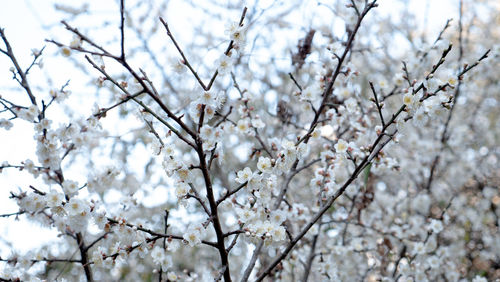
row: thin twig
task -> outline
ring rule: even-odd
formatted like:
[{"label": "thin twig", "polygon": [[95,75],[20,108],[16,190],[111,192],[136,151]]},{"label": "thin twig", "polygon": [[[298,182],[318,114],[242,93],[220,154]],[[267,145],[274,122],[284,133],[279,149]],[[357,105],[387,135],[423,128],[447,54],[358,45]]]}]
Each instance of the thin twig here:
[{"label": "thin twig", "polygon": [[[143,227],[141,226],[135,225],[128,223],[124,223],[112,218],[107,218],[108,222],[112,224],[124,225],[131,228],[144,232],[156,237],[163,238],[172,239],[183,240],[185,239],[181,236],[168,234],[162,234]],[[216,247],[218,245],[214,242],[207,241],[202,239],[201,243],[209,246]]]},{"label": "thin twig", "polygon": [[120,24],[121,44],[121,58],[124,59],[125,59],[125,50],[124,46],[125,44],[124,25],[124,0],[120,0]]},{"label": "thin twig", "polygon": [[6,47],[6,51],[1,50],[5,55],[9,57],[13,64],[17,72],[21,78],[20,84],[25,90],[30,100],[33,105],[37,105],[36,99],[34,95],[28,82],[28,80],[26,74],[22,69],[19,64],[13,52],[13,50],[4,32],[4,28],[0,28],[0,35]]},{"label": "thin twig", "polygon": [[381,121],[383,127],[385,127],[385,123],[384,118],[382,112],[382,107],[379,102],[377,96],[377,94],[375,90],[374,86],[372,82],[369,82],[374,98],[374,101],[376,105]]}]

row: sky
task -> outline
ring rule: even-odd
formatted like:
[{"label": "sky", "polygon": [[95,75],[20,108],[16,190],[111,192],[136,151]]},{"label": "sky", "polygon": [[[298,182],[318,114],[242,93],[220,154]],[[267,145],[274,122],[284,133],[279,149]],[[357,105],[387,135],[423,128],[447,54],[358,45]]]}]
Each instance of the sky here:
[{"label": "sky", "polygon": [[[64,30],[59,23],[63,15],[54,9],[54,3],[70,3],[70,1],[38,0],[0,0],[0,27],[4,29],[22,66],[28,66],[32,59],[31,53],[32,48],[40,48],[48,44],[43,40],[60,35]],[[7,255],[10,251],[10,246],[5,241],[11,242],[13,247],[23,253],[39,245],[41,241],[50,240],[49,238],[55,238],[56,232],[47,230],[36,225],[30,224],[23,220],[16,221],[12,218],[0,218],[0,255]],[[458,0],[409,0],[411,10],[416,11],[418,22],[427,27],[430,33],[439,30],[448,18],[457,18],[458,10]],[[29,131],[30,125],[17,125],[8,133],[0,128],[0,162],[7,160],[12,163],[18,163],[34,153],[34,149],[29,145],[33,143],[31,136],[27,136],[24,132]],[[17,205],[8,199],[9,191],[15,190],[19,187],[26,187],[32,183],[31,178],[24,173],[4,171],[0,176],[0,214],[17,212]],[[64,84],[63,78],[74,72],[70,69],[58,67],[57,59],[51,59],[52,64],[48,64],[48,68],[41,70],[34,70],[30,78],[36,86],[36,72],[50,73],[53,85],[60,85]],[[0,56],[0,94],[10,91],[16,86],[9,71],[10,63],[4,56]],[[118,14],[116,1],[99,1],[97,12],[100,16]],[[393,8],[399,6],[396,0],[379,0],[380,10],[386,10],[393,14],[398,11]],[[74,78],[71,85],[75,87],[83,83]],[[36,232],[38,240],[32,240],[33,233]],[[175,17],[169,20],[175,23]],[[46,30],[42,27],[52,27]],[[47,55],[53,55],[53,51]],[[81,1],[72,1],[78,3]]]}]

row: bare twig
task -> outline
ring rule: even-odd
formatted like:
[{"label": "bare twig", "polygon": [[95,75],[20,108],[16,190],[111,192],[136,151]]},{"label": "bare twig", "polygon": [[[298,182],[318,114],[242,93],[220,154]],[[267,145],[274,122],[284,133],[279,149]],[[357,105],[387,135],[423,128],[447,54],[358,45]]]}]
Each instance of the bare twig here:
[{"label": "bare twig", "polygon": [[377,96],[377,94],[374,87],[372,82],[369,82],[374,98],[374,101],[376,105],[377,109],[378,112],[381,120],[382,126],[385,127],[385,123],[384,118],[382,112],[382,107],[379,102]]},{"label": "bare twig", "polygon": [[[201,87],[202,87],[204,91],[209,91],[211,88],[218,74],[218,70],[215,71],[210,80],[208,84],[205,84],[196,71],[189,62],[182,49],[177,42],[174,37],[168,26],[168,23],[160,16],[160,20],[167,32],[167,34],[183,59],[183,62],[193,75],[196,79]],[[247,7],[245,7],[240,18],[239,25],[241,26],[245,17],[247,11]],[[233,41],[231,40],[224,54],[227,56],[233,47]]]},{"label": "bare twig", "polygon": [[124,12],[124,0],[120,0],[120,31],[121,37],[120,35],[121,40],[120,44],[121,48],[121,57],[124,61],[125,57],[125,50],[124,46],[125,44],[124,25],[124,17],[125,19]]},{"label": "bare twig", "polygon": [[[0,35],[6,47],[6,51],[2,50],[2,53],[9,57],[21,79],[20,84],[25,90],[30,100],[33,105],[37,105],[36,99],[34,95],[28,82],[27,76],[20,66],[14,54],[11,46],[6,36],[3,28],[0,28]],[[29,67],[28,70],[29,72]]]},{"label": "bare twig", "polygon": [[243,183],[236,188],[230,191],[229,191],[222,197],[218,200],[217,200],[216,204],[218,205],[233,195],[238,192],[245,187],[248,183],[249,182],[244,182],[246,183]]}]

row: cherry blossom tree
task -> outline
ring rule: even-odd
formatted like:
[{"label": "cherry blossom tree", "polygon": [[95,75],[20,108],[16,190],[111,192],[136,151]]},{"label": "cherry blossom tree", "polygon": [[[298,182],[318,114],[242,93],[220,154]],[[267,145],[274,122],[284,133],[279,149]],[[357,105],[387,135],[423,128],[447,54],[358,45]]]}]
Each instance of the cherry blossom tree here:
[{"label": "cherry blossom tree", "polygon": [[[2,138],[16,138],[12,131],[21,126],[32,137],[33,154],[18,162],[2,158],[0,178],[29,178],[30,186],[6,187],[19,210],[2,211],[0,221],[28,221],[57,232],[52,241],[24,254],[14,248],[0,250],[0,281],[249,281],[486,281],[500,278],[499,115],[500,46],[498,25],[500,8],[496,1],[456,0],[456,18],[445,20],[437,33],[423,32],[405,1],[392,1],[400,6],[400,16],[392,15],[388,2],[374,0],[304,1],[233,1],[120,1],[110,18],[96,22],[92,2],[79,6],[55,5],[64,17],[59,26],[65,29],[46,40],[44,48],[34,49],[30,63],[13,49],[8,29],[0,28],[2,68],[8,69],[19,88],[0,92]],[[58,64],[55,58],[70,62],[63,67],[80,72],[77,78],[59,72],[65,82],[57,86],[51,78],[39,83],[45,65]],[[181,8],[190,13],[175,16]]]}]

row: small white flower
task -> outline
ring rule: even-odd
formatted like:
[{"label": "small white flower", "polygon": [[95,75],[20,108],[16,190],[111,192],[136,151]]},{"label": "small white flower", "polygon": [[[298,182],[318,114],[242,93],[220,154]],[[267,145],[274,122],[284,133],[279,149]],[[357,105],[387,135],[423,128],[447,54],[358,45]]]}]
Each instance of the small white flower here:
[{"label": "small white flower", "polygon": [[71,54],[71,49],[67,47],[62,47],[61,50],[61,54],[66,57],[69,57]]},{"label": "small white flower", "polygon": [[398,73],[394,76],[393,81],[396,85],[397,86],[402,86],[404,83],[405,82],[404,75],[403,73]]},{"label": "small white flower", "polygon": [[70,43],[69,47],[70,46],[72,48],[77,48],[81,47],[82,41],[82,39],[77,35],[75,35]]},{"label": "small white flower", "polygon": [[279,225],[285,221],[286,219],[286,214],[284,211],[280,210],[276,210],[272,212],[271,211],[270,218],[271,222]]},{"label": "small white flower", "polygon": [[342,139],[339,139],[335,145],[334,146],[335,149],[337,153],[346,153],[348,148],[348,143]]},{"label": "small white flower", "polygon": [[239,183],[244,183],[248,181],[252,178],[253,174],[250,168],[246,167],[244,169],[237,172],[237,178],[234,180],[237,181]]},{"label": "small white flower", "polygon": [[216,65],[218,66],[217,71],[218,69],[219,74],[224,75],[230,73],[232,69],[233,63],[233,58],[224,54],[216,61]]},{"label": "small white flower", "polygon": [[334,43],[327,47],[333,54],[339,55],[341,54],[340,52],[344,50],[344,48],[341,42],[339,41],[334,42]]},{"label": "small white flower", "polygon": [[433,92],[441,85],[443,84],[442,81],[434,77],[424,81],[424,86],[429,90],[427,91]]},{"label": "small white flower", "polygon": [[201,104],[212,106],[216,105],[215,104],[215,96],[212,92],[208,91],[204,91],[200,96],[198,99],[198,103]]},{"label": "small white flower", "polygon": [[263,128],[265,127],[265,123],[259,118],[254,118],[256,119],[253,119],[251,123],[252,123],[252,126],[258,129]]},{"label": "small white flower", "polygon": [[99,228],[104,229],[104,228],[108,221],[107,222],[106,213],[104,210],[100,210],[102,211],[94,212],[93,215],[94,222]]},{"label": "small white flower", "polygon": [[150,145],[152,151],[154,155],[160,155],[162,148],[163,147],[159,140],[155,138]]},{"label": "small white flower", "polygon": [[389,87],[388,82],[384,79],[383,79],[379,81],[378,84],[381,89],[387,89]]},{"label": "small white flower", "polygon": [[316,140],[320,138],[321,136],[321,129],[317,128],[311,133],[311,138],[314,140]]},{"label": "small white flower", "polygon": [[410,92],[408,93],[406,93],[403,97],[403,102],[410,110],[414,110],[416,106],[417,104],[418,106],[418,97]]},{"label": "small white flower", "polygon": [[171,67],[174,72],[178,74],[182,74],[186,72],[187,69],[184,63],[180,60],[173,59],[171,63]]},{"label": "small white flower", "polygon": [[445,80],[449,85],[454,87],[455,86],[457,85],[458,81],[457,77],[451,72],[449,72],[446,77]]},{"label": "small white flower", "polygon": [[178,277],[174,272],[168,272],[167,275],[167,279],[170,281],[175,281],[179,278]]},{"label": "small white flower", "polygon": [[64,193],[69,196],[73,196],[77,194],[78,194],[79,189],[78,184],[77,182],[69,180],[65,180],[62,185]]},{"label": "small white flower", "polygon": [[314,101],[318,98],[321,93],[320,94],[320,89],[315,85],[311,85],[313,86],[309,86],[302,91],[300,96],[300,100],[305,101]]},{"label": "small white flower", "polygon": [[[210,105],[206,105],[205,108],[205,121],[208,121],[212,119],[215,114],[215,111],[214,106]],[[216,100],[215,103],[217,103]]]},{"label": "small white flower", "polygon": [[426,262],[429,267],[432,268],[439,268],[441,263],[441,261],[437,256],[433,255],[433,256],[428,257]]},{"label": "small white flower", "polygon": [[189,229],[183,236],[184,240],[187,241],[188,245],[193,247],[201,243],[201,234],[199,230],[195,228],[191,228],[193,229]]},{"label": "small white flower", "polygon": [[151,252],[152,253],[150,253],[153,260],[156,264],[161,264],[161,263],[164,259],[165,255],[165,251],[162,247],[158,246],[155,246]]},{"label": "small white flower", "polygon": [[185,166],[182,166],[182,167],[178,169],[175,172],[175,176],[179,179],[177,180],[183,181],[188,183],[192,181],[192,174],[190,170]]},{"label": "small white flower", "polygon": [[354,238],[351,243],[352,247],[353,245],[354,250],[358,251],[362,251],[364,248],[363,242],[362,238]]},{"label": "small white flower", "polygon": [[167,156],[174,156],[175,154],[175,146],[172,144],[166,144],[163,149],[164,154]]},{"label": "small white flower", "polygon": [[412,121],[414,125],[419,127],[424,125],[426,124],[428,120],[428,116],[425,112],[424,107],[420,107],[415,113],[413,117],[413,121]]},{"label": "small white flower", "polygon": [[422,242],[418,242],[414,244],[413,249],[413,255],[420,254],[426,253],[425,252],[425,246]]},{"label": "small white flower", "polygon": [[188,184],[184,182],[180,182],[175,185],[176,190],[175,191],[177,198],[183,198],[188,192],[190,188]]},{"label": "small white flower", "polygon": [[339,99],[344,100],[348,99],[351,95],[352,91],[350,89],[346,87],[342,87],[342,88],[335,89],[334,93]]},{"label": "small white flower", "polygon": [[429,225],[429,229],[433,231],[434,233],[438,233],[442,231],[443,229],[443,225],[441,221],[440,220],[432,219]]},{"label": "small white flower", "polygon": [[6,128],[4,129],[9,130],[11,127],[12,129],[13,124],[12,122],[4,118],[1,118],[0,121],[0,128]]},{"label": "small white flower", "polygon": [[68,212],[68,214],[73,216],[76,215],[80,215],[86,212],[87,207],[88,207],[84,201],[80,199],[76,198],[71,198],[69,202],[64,206],[66,211]]},{"label": "small white flower", "polygon": [[237,209],[237,214],[240,221],[244,222],[248,222],[252,220],[255,216],[255,212],[249,209],[245,208],[241,209]]},{"label": "small white flower", "polygon": [[95,250],[92,254],[92,260],[94,264],[94,265],[98,266],[102,266],[104,261],[104,259],[103,254],[104,254],[101,246],[99,246],[97,250]]},{"label": "small white flower", "polygon": [[354,113],[358,111],[358,104],[356,99],[351,97],[345,101],[344,100],[344,105],[345,105],[348,112],[350,113]]},{"label": "small white flower", "polygon": [[47,192],[46,198],[48,207],[56,207],[61,205],[64,200],[64,196],[63,194],[58,192],[55,190],[50,190],[48,194]]},{"label": "small white flower", "polygon": [[22,203],[20,203],[20,207],[25,209],[31,212],[39,211],[46,207],[46,198],[38,194],[32,193],[30,193],[30,194],[22,199]]},{"label": "small white flower", "polygon": [[240,119],[237,124],[237,128],[240,133],[247,133],[250,127],[249,128],[249,123],[247,119]]},{"label": "small white flower", "polygon": [[286,231],[284,227],[282,226],[277,226],[272,229],[270,233],[272,237],[273,241],[277,242],[282,241],[286,239]]},{"label": "small white flower", "polygon": [[488,280],[484,277],[482,277],[478,275],[474,277],[472,281],[473,282],[488,282]]},{"label": "small white flower", "polygon": [[227,26],[225,32],[230,35],[229,36],[235,45],[239,45],[243,43],[245,39],[245,29],[236,22],[233,22]]},{"label": "small white flower", "polygon": [[266,172],[270,173],[272,169],[271,162],[271,160],[267,157],[259,157],[258,164],[257,162],[257,167],[261,172],[266,173]]},{"label": "small white flower", "polygon": [[193,120],[198,121],[200,117],[202,108],[202,104],[198,101],[194,101],[192,102],[191,102],[188,108],[188,112],[190,116]]},{"label": "small white flower", "polygon": [[210,140],[214,138],[214,131],[213,127],[212,127],[208,125],[203,125],[203,126],[200,130],[200,137],[204,140]]},{"label": "small white flower", "polygon": [[38,116],[40,112],[37,106],[36,105],[32,105],[26,109],[21,109],[17,111],[17,113],[18,117],[30,122],[33,122],[35,118],[36,117]]}]

